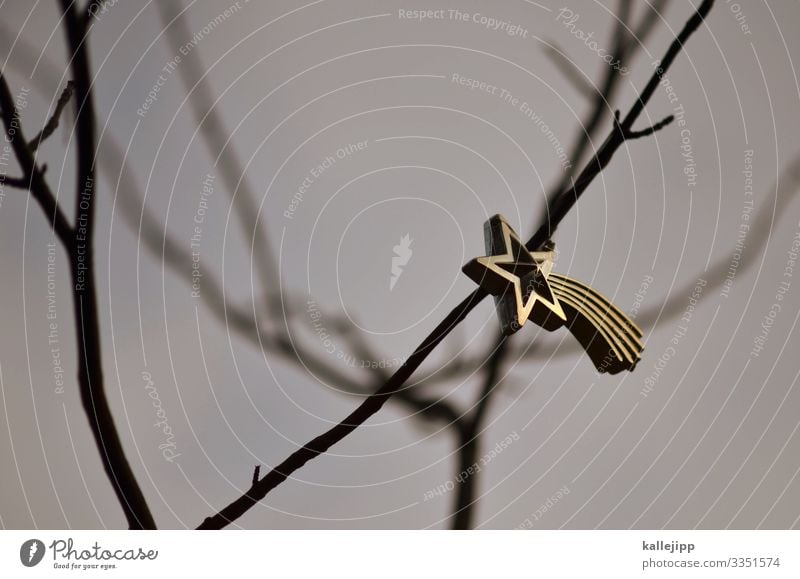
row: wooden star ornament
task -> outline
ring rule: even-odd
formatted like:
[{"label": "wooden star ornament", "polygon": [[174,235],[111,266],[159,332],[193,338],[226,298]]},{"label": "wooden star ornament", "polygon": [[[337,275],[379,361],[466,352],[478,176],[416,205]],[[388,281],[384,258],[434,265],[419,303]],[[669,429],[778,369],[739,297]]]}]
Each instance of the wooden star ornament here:
[{"label": "wooden star ornament", "polygon": [[529,252],[502,215],[494,215],[484,225],[485,246],[489,255],[473,259],[462,268],[464,273],[495,298],[496,308],[503,333],[507,335],[516,333],[529,319],[550,332],[564,326],[578,339],[599,372],[615,374],[624,370],[632,371],[640,359],[643,348],[641,330],[619,309],[592,288],[575,280],[552,272],[555,258],[555,246],[551,242],[541,251]]}]

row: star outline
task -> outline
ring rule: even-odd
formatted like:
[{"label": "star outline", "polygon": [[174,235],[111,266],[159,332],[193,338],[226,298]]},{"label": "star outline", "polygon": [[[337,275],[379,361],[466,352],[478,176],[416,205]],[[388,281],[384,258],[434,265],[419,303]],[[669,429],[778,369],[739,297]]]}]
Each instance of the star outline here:
[{"label": "star outline", "polygon": [[[540,303],[559,318],[563,322],[567,321],[566,315],[559,301],[547,280],[552,270],[554,262],[554,251],[536,252],[529,252],[505,219],[501,217],[500,222],[505,253],[478,257],[474,261],[495,276],[498,276],[506,281],[506,288],[500,295],[507,292],[510,286],[513,290],[516,306],[517,323],[520,328],[527,322],[536,304]],[[529,276],[521,277],[501,266],[506,265],[517,265],[523,253],[531,258],[536,269],[541,275],[542,280],[552,298],[552,302],[548,300],[534,288],[525,302],[523,296],[522,280]],[[519,251],[515,256],[514,249],[514,242],[518,245]],[[479,280],[475,280],[479,285],[483,285]],[[482,275],[487,275],[485,270]]]}]

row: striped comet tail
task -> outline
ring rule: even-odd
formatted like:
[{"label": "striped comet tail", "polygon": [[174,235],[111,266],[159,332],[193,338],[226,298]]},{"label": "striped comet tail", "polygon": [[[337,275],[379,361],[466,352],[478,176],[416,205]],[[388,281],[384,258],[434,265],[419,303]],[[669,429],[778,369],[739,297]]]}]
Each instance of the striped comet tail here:
[{"label": "striped comet tail", "polygon": [[615,374],[625,370],[632,371],[640,359],[643,349],[642,332],[624,313],[594,289],[576,280],[552,272],[555,253],[553,243],[544,251],[529,252],[502,215],[494,215],[484,225],[486,248],[489,255],[471,260],[463,268],[464,273],[494,297],[497,311],[503,333],[509,335],[519,330],[529,319],[550,332],[565,325],[584,348],[599,372]]}]

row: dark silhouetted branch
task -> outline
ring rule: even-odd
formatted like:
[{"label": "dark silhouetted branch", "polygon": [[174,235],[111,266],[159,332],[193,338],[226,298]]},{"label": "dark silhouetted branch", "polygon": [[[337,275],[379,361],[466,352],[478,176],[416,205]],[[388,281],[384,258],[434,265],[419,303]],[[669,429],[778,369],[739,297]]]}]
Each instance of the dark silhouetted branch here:
[{"label": "dark silhouetted branch", "polygon": [[30,140],[29,145],[31,151],[36,151],[42,142],[52,135],[59,125],[60,117],[64,109],[69,102],[72,96],[74,88],[72,81],[68,81],[67,85],[58,99],[54,112],[41,131],[34,137]]},{"label": "dark silhouetted branch", "polygon": [[539,247],[553,236],[558,225],[575,204],[597,175],[604,170],[617,150],[626,140],[626,134],[635,133],[633,126],[652,97],[657,87],[677,56],[683,48],[685,43],[703,22],[714,3],[714,0],[704,0],[671,44],[638,99],[621,122],[613,130],[594,157],[573,182],[571,186],[558,195],[552,203],[545,222],[527,242],[526,247],[531,251]]},{"label": "dark silhouetted branch", "polygon": [[443,340],[452,329],[462,321],[475,306],[487,295],[479,288],[466,298],[448,314],[445,318],[426,338],[403,365],[398,369],[382,387],[363,401],[361,405],[337,425],[311,441],[295,452],[256,483],[243,495],[216,514],[204,520],[198,529],[221,529],[240,517],[255,504],[265,497],[267,493],[287,479],[291,474],[310,460],[325,452],[332,446],[344,438],[380,410],[387,400],[401,388],[405,382],[433,349]]},{"label": "dark silhouetted branch", "polygon": [[136,479],[127,462],[110,410],[103,386],[99,340],[99,324],[91,258],[92,240],[91,199],[86,207],[89,213],[81,209],[82,193],[91,195],[93,180],[94,129],[94,113],[90,94],[91,82],[85,45],[80,23],[75,20],[74,8],[65,2],[67,34],[74,53],[72,65],[76,75],[77,92],[78,152],[79,173],[76,203],[79,213],[87,218],[81,227],[80,242],[77,237],[79,229],[70,225],[57,203],[43,175],[43,169],[37,166],[29,141],[25,138],[18,113],[5,77],[0,75],[0,107],[6,132],[25,177],[17,181],[28,190],[51,220],[54,232],[70,257],[70,265],[74,294],[73,304],[78,342],[78,382],[84,408],[107,475],[132,528],[156,528]]},{"label": "dark silhouetted branch", "polygon": [[[599,127],[609,103],[615,95],[619,82],[620,76],[617,70],[610,66],[605,66],[603,76],[597,88],[593,88],[591,93],[582,93],[594,96],[590,113],[579,129],[578,137],[568,157],[572,162],[572,166],[563,174],[562,179],[547,198],[548,206],[553,203],[558,195],[570,185],[576,169],[582,161],[583,156],[591,143],[592,138]],[[625,63],[629,37],[628,26],[631,4],[631,0],[619,0],[616,16],[616,23],[612,36],[614,46],[611,52],[620,64]]]},{"label": "dark silhouetted branch", "polygon": [[19,114],[17,110],[5,75],[0,74],[0,112],[5,130],[6,137],[10,142],[24,175],[20,178],[6,178],[6,184],[23,188],[29,191],[51,221],[55,235],[70,252],[74,244],[74,237],[72,228],[57,203],[55,197],[44,179],[42,170],[37,166],[32,152],[29,147],[24,135]]},{"label": "dark silhouetted branch", "polygon": [[[547,197],[547,207],[551,206],[555,201],[572,183],[575,173],[587,151],[607,111],[611,111],[610,104],[617,92],[622,76],[614,67],[606,66],[598,87],[592,87],[591,91],[582,93],[593,98],[592,105],[588,115],[584,120],[578,131],[577,137],[568,157],[573,163]],[[620,63],[620,69],[631,61],[637,49],[643,45],[652,31],[660,13],[666,4],[666,0],[656,0],[646,8],[646,12],[635,30],[632,38],[629,29],[631,5],[630,0],[620,0],[618,5],[614,30],[611,37],[614,44],[612,52]],[[583,74],[575,70],[573,74]]]},{"label": "dark silhouetted branch", "polygon": [[16,188],[27,189],[29,188],[29,181],[23,178],[11,177],[3,175],[0,175],[0,184],[5,185]]},{"label": "dark silhouetted branch", "polygon": [[85,20],[78,12],[74,0],[61,0],[67,39],[71,52],[70,65],[74,75],[77,147],[76,215],[75,240],[71,254],[71,273],[74,290],[74,313],[76,321],[78,356],[78,380],[82,402],[106,472],[131,529],[156,529],[155,523],[143,494],[128,462],[106,397],[102,368],[99,319],[93,258],[95,191],[95,114],[91,89],[92,85],[88,53]]},{"label": "dark silhouetted branch", "polygon": [[619,124],[619,111],[616,111],[615,116],[615,122],[619,128],[619,130],[623,132],[624,140],[633,140],[651,135],[670,124],[674,119],[674,115],[669,115],[655,124],[643,130],[635,131],[628,129],[626,130],[623,126]]}]

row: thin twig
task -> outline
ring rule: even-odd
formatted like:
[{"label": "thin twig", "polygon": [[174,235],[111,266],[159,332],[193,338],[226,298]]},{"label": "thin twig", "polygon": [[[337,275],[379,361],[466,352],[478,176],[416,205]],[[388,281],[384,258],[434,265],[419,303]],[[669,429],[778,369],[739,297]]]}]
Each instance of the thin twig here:
[{"label": "thin twig", "polygon": [[94,221],[94,206],[95,120],[85,21],[79,14],[74,0],[60,0],[64,14],[66,34],[71,53],[70,63],[74,76],[76,101],[77,165],[76,198],[76,238],[71,255],[71,274],[74,291],[74,312],[76,323],[79,369],[78,377],[81,399],[106,472],[131,529],[155,529],[156,525],[140,487],[127,459],[106,397],[102,368],[98,307],[93,259]]},{"label": "thin twig", "polygon": [[74,89],[74,82],[68,81],[57,102],[54,112],[41,131],[34,137],[30,140],[29,145],[31,151],[36,151],[42,142],[52,135],[59,125],[60,117],[64,109],[71,99]]},{"label": "thin twig", "polygon": [[579,175],[572,185],[556,197],[547,215],[547,220],[526,243],[528,250],[534,250],[553,237],[558,225],[575,204],[594,179],[608,164],[616,151],[626,140],[626,135],[635,132],[632,127],[653,95],[657,87],[686,42],[702,23],[713,5],[715,0],[704,0],[671,44],[639,97],[621,123],[614,128],[595,156]]},{"label": "thin twig", "polygon": [[674,115],[669,115],[660,121],[649,127],[643,130],[635,131],[628,129],[626,130],[619,122],[619,111],[615,111],[615,123],[618,127],[618,129],[624,133],[624,140],[633,140],[651,135],[669,125],[674,119]]},{"label": "thin twig", "polygon": [[0,184],[6,186],[23,189],[29,189],[30,181],[22,177],[11,177],[3,175],[0,175]]},{"label": "thin twig", "polygon": [[[593,136],[601,123],[603,116],[615,94],[621,77],[613,67],[605,66],[603,77],[598,88],[591,91],[595,96],[589,116],[579,129],[578,137],[568,157],[572,162],[572,166],[562,175],[562,179],[547,198],[548,207],[554,203],[559,195],[571,184],[574,174],[591,142]],[[619,0],[616,18],[616,24],[612,35],[614,46],[611,52],[620,63],[624,63],[627,59],[628,43],[628,24],[631,6],[631,0]]]},{"label": "thin twig", "polygon": [[[214,515],[205,519],[198,529],[218,529],[229,525],[310,460],[323,453],[347,436],[378,411],[391,396],[401,389],[405,382],[422,362],[455,326],[459,324],[486,295],[482,288],[478,288],[453,309],[387,382],[341,422],[293,453],[238,498]],[[528,249],[542,245],[593,180],[607,166],[617,149],[624,143],[626,132],[630,130],[653,95],[658,84],[687,40],[700,25],[715,1],[704,0],[665,53],[661,66],[654,72],[645,88],[621,124],[622,130],[613,130],[594,159],[584,168],[569,195],[561,198],[546,222],[528,242]]]},{"label": "thin twig", "polygon": [[21,184],[23,189],[28,189],[39,204],[47,217],[52,220],[52,226],[56,235],[69,252],[74,244],[74,237],[72,228],[56,201],[55,197],[44,179],[41,169],[37,166],[33,155],[25,139],[21,124],[20,114],[17,110],[5,75],[0,74],[0,109],[7,139],[11,144],[18,162],[23,172],[24,177],[7,179],[6,183],[15,186]]}]

